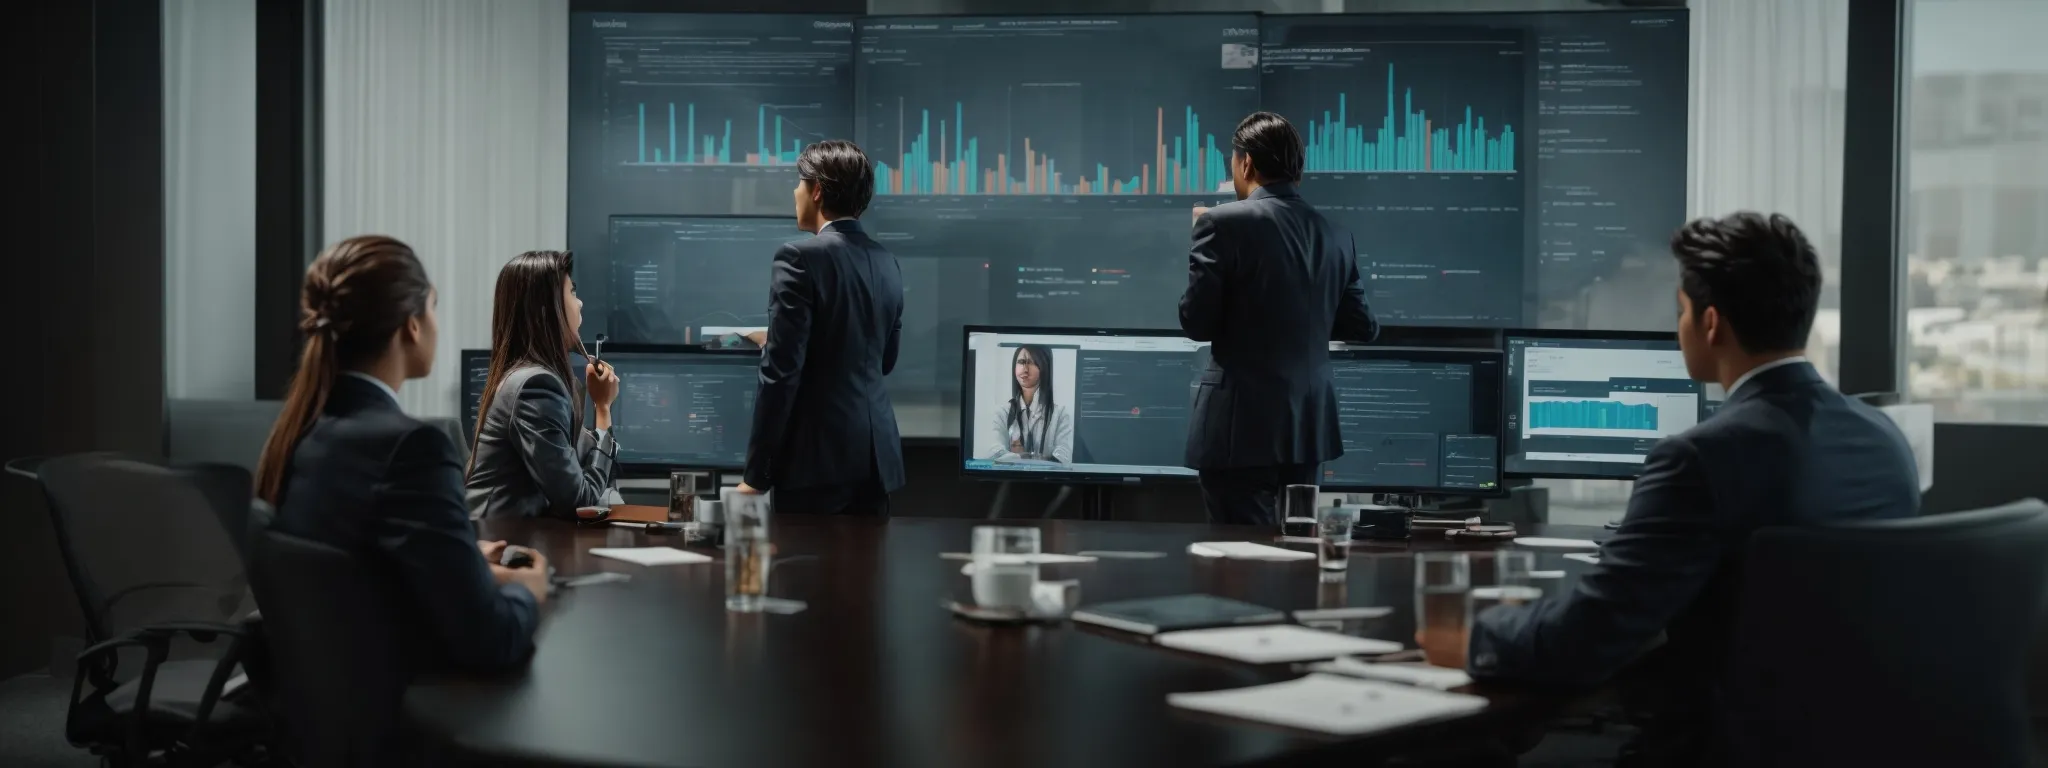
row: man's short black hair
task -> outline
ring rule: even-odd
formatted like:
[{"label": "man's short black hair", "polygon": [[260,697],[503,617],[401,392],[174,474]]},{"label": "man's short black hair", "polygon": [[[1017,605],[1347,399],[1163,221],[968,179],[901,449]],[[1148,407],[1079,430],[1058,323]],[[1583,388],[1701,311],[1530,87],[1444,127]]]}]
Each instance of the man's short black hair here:
[{"label": "man's short black hair", "polygon": [[867,208],[875,189],[873,164],[861,149],[853,142],[842,140],[829,140],[810,144],[802,150],[797,162],[800,179],[811,182],[818,191],[820,204],[825,213],[840,217],[859,217]]},{"label": "man's short black hair", "polygon": [[1298,182],[1302,176],[1304,161],[1303,141],[1293,126],[1282,116],[1272,112],[1260,111],[1245,117],[1238,125],[1233,137],[1233,150],[1247,156],[1262,182]]},{"label": "man's short black hair", "polygon": [[1685,225],[1673,236],[1671,248],[1681,270],[1681,288],[1696,315],[1711,305],[1731,327],[1744,350],[1752,355],[1803,349],[1807,343],[1819,301],[1822,279],[1816,251],[1797,226],[1784,215],[1741,212],[1720,219],[1700,218]]}]

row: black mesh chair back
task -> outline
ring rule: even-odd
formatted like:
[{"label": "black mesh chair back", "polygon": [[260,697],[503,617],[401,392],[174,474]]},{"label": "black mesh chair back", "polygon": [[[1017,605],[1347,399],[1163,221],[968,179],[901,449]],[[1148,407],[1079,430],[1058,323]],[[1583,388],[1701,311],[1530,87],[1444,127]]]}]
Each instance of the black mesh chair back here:
[{"label": "black mesh chair back", "polygon": [[36,471],[49,503],[58,540],[93,642],[103,641],[151,624],[185,621],[228,622],[248,612],[247,581],[236,541],[223,526],[224,515],[245,515],[252,494],[251,475],[240,467],[212,464],[169,466],[114,454],[98,453],[56,457],[43,462]]},{"label": "black mesh chair back", "polygon": [[407,677],[397,630],[398,618],[376,573],[361,558],[343,550],[270,529],[256,534],[251,551],[253,584],[262,613],[277,710],[282,720],[289,754],[299,766],[378,766],[395,764],[397,712]]},{"label": "black mesh chair back", "polygon": [[259,752],[269,733],[258,701],[237,694],[236,673],[249,651],[253,631],[244,621],[253,606],[235,536],[225,522],[245,517],[252,491],[249,472],[231,465],[168,466],[112,453],[61,456],[43,461],[33,469],[48,502],[59,547],[93,643],[80,654],[65,731],[68,740],[118,765],[162,758],[163,762],[206,764]]},{"label": "black mesh chair back", "polygon": [[2025,690],[2028,649],[2048,595],[2048,505],[2030,500],[1985,510],[1833,527],[1781,528],[1759,531],[1748,546],[1741,609],[1731,647],[1725,705],[1731,764],[1762,766],[1889,765],[2022,766],[2032,763]]}]

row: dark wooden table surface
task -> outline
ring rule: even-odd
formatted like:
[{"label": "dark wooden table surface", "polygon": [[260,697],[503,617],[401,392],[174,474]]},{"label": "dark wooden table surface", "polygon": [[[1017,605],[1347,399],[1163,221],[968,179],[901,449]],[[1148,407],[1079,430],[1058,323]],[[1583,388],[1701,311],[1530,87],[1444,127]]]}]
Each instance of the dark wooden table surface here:
[{"label": "dark wooden table surface", "polygon": [[[589,555],[589,548],[682,544],[681,539],[616,528],[578,528],[552,520],[491,523],[483,534],[542,549],[562,576],[618,570],[633,580],[559,592],[546,609],[536,655],[525,671],[496,679],[437,679],[415,685],[405,698],[406,719],[430,741],[473,758],[579,764],[727,766],[811,765],[943,766],[1232,765],[1336,759],[1348,763],[1522,723],[1558,702],[1532,692],[1476,687],[1493,705],[1479,716],[1344,741],[1183,713],[1166,704],[1166,693],[1243,687],[1298,677],[1287,666],[1257,667],[1149,647],[1140,638],[1079,625],[991,626],[954,618],[939,602],[969,592],[960,563],[936,555],[968,550],[973,520],[901,517],[887,521],[789,517],[773,521],[779,558],[813,555],[775,568],[769,594],[808,602],[808,610],[793,615],[731,614],[724,609],[723,563],[645,567]],[[1390,617],[1349,624],[1349,632],[1413,644],[1412,550],[1449,547],[1441,538],[1391,544],[1359,542],[1343,585],[1319,585],[1316,563],[1213,560],[1186,555],[1188,542],[1273,539],[1269,529],[1149,523],[1037,521],[1004,523],[1042,527],[1044,551],[1151,550],[1166,557],[1044,567],[1043,578],[1080,580],[1082,604],[1201,591],[1288,610],[1339,605],[1392,607]],[[1524,525],[1524,534],[1605,539],[1602,528]],[[1574,573],[1583,566],[1543,550],[1536,567]],[[1482,574],[1487,547],[1469,547]],[[1569,580],[1544,582],[1547,591],[1565,588]]]}]

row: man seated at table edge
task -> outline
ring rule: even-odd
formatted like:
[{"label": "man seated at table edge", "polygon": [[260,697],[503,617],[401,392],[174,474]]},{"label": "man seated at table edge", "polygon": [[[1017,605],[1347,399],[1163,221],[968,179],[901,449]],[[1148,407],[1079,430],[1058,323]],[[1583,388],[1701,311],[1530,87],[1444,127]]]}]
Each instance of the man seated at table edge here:
[{"label": "man seated at table edge", "polygon": [[1699,715],[1687,728],[1709,728],[1713,698],[1737,611],[1740,564],[1750,533],[1767,526],[1812,525],[1915,516],[1921,504],[1916,469],[1907,440],[1884,414],[1836,391],[1806,358],[1804,349],[1817,309],[1822,277],[1814,250],[1789,218],[1745,212],[1718,219],[1696,219],[1675,233],[1671,246],[1680,270],[1678,340],[1691,378],[1722,383],[1728,393],[1724,405],[1710,418],[1652,447],[1618,530],[1601,546],[1600,559],[1572,590],[1528,604],[1496,606],[1473,618],[1468,637],[1417,636],[1432,664],[1467,668],[1475,679],[1577,687],[1598,686],[1638,660],[1663,637],[1655,668],[1668,697]]}]

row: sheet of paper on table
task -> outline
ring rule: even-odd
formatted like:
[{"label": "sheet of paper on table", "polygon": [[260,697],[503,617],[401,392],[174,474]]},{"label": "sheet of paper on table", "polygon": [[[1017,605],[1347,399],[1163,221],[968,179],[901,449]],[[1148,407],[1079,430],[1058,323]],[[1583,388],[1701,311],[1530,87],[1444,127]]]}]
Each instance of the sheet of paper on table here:
[{"label": "sheet of paper on table", "polygon": [[1400,643],[1384,640],[1364,638],[1284,624],[1175,631],[1156,635],[1155,642],[1164,647],[1215,656],[1253,664],[1270,664],[1328,659],[1350,655],[1369,655],[1395,652],[1404,648]]},{"label": "sheet of paper on table", "polygon": [[1447,690],[1471,684],[1472,680],[1465,671],[1417,662],[1373,663],[1354,658],[1344,657],[1309,665],[1309,671],[1330,673],[1362,678],[1381,680],[1439,690]]},{"label": "sheet of paper on table", "polygon": [[1354,736],[1477,712],[1488,706],[1485,699],[1475,696],[1327,674],[1312,674],[1296,680],[1232,690],[1168,694],[1168,704],[1185,709],[1326,734]]},{"label": "sheet of paper on table", "polygon": [[620,560],[646,566],[689,564],[713,562],[714,558],[699,553],[689,552],[669,547],[643,547],[639,548],[594,548],[588,551],[595,556]]},{"label": "sheet of paper on table", "polygon": [[1199,542],[1188,545],[1188,554],[1201,557],[1280,561],[1297,560],[1309,560],[1317,558],[1314,552],[1281,548],[1248,542]]}]

